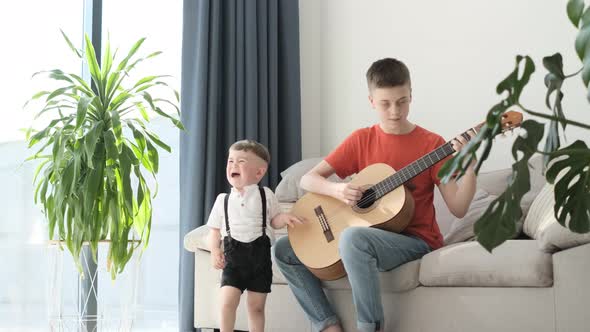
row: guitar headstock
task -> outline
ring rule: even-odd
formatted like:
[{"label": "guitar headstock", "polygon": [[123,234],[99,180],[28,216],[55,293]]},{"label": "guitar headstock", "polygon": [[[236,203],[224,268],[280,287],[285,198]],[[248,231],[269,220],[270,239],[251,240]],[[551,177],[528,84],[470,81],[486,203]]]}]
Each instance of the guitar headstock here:
[{"label": "guitar headstock", "polygon": [[502,132],[507,132],[505,131],[512,130],[520,126],[522,122],[523,118],[523,117],[522,113],[515,111],[508,111],[501,115],[503,116],[502,117],[501,122]]}]

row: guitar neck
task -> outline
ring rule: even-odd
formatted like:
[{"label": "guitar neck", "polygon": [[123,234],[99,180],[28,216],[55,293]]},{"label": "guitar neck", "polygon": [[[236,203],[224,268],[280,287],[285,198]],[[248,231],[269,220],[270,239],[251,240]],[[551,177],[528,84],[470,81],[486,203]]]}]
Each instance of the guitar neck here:
[{"label": "guitar neck", "polygon": [[[393,174],[372,187],[376,195],[376,199],[379,199],[408,181],[437,163],[446,157],[454,153],[455,151],[450,141],[449,141],[426,155],[422,157]],[[467,138],[470,136],[463,132],[462,136]]]}]

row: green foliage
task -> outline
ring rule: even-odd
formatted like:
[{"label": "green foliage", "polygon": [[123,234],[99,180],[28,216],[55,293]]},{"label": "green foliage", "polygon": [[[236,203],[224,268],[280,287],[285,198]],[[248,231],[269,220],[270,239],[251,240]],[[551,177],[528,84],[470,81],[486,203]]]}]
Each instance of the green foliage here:
[{"label": "green foliage", "polygon": [[[85,242],[90,244],[95,260],[99,240],[111,240],[107,258],[113,279],[122,271],[135,250],[140,246],[144,248],[148,245],[152,220],[152,192],[146,181],[146,175],[152,176],[155,181],[158,170],[159,158],[156,146],[170,152],[170,147],[145,125],[150,120],[146,111],[150,110],[167,118],[179,129],[184,129],[179,119],[178,94],[174,89],[175,101],[153,97],[150,93],[156,85],[171,88],[161,79],[166,76],[147,76],[127,86],[126,79],[138,63],[158,55],[160,51],[141,58],[135,55],[146,38],[139,39],[124,58],[117,64],[108,40],[100,67],[91,40],[86,35],[84,52],[76,49],[66,35],[62,32],[67,44],[77,56],[88,65],[92,81],[92,86],[77,75],[57,69],[34,74],[45,74],[63,85],[52,91],[42,91],[34,95],[31,100],[44,99],[44,105],[36,116],[49,116],[52,120],[47,127],[34,133],[31,129],[27,134],[29,148],[40,145],[36,153],[26,160],[38,159],[40,163],[34,175],[35,191],[35,202],[41,203],[49,223],[49,238],[63,242],[71,253],[81,273],[80,256],[81,248]],[[177,114],[173,116],[162,111],[161,105],[173,106]],[[136,109],[143,118],[133,117]]]},{"label": "green foliage", "polygon": [[520,102],[521,93],[535,70],[535,64],[529,56],[517,56],[515,68],[496,88],[498,94],[506,94],[505,98],[488,111],[486,122],[476,137],[442,167],[439,175],[445,183],[455,176],[461,177],[465,172],[483,143],[483,148],[475,168],[477,173],[489,155],[494,137],[502,132],[502,115],[510,109],[519,109],[529,114],[549,120],[546,141],[542,151],[538,151],[538,145],[543,138],[545,125],[533,120],[527,120],[522,125],[524,131],[514,142],[512,152],[515,161],[512,167],[513,172],[506,191],[493,202],[477,222],[474,229],[478,241],[490,252],[496,247],[515,234],[516,224],[522,217],[520,206],[521,199],[530,189],[530,177],[528,161],[535,152],[542,153],[550,166],[546,173],[547,180],[555,185],[555,218],[563,225],[575,232],[584,233],[590,231],[590,150],[583,141],[577,141],[566,147],[561,147],[560,132],[564,133],[568,124],[590,130],[590,125],[566,118],[562,106],[564,95],[562,88],[564,80],[580,75],[585,86],[589,89],[590,77],[590,8],[585,6],[584,0],[570,0],[567,5],[567,14],[571,22],[579,31],[575,41],[575,48],[583,66],[579,71],[569,75],[564,74],[562,56],[558,53],[543,58],[542,62],[544,67],[548,72],[543,80],[547,89],[545,103],[551,114],[532,111],[524,107]]}]

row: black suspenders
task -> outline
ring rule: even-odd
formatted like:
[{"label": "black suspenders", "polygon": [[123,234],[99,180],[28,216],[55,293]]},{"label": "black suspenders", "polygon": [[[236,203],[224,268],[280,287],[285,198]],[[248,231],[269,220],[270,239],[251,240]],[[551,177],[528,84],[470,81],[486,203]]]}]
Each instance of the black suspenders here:
[{"label": "black suspenders", "polygon": [[[261,198],[262,204],[262,216],[263,224],[262,222],[263,227],[262,229],[263,235],[265,235],[266,223],[266,197],[264,188],[261,186],[259,186],[259,190]],[[228,213],[228,205],[229,195],[231,194],[227,193],[224,199],[224,211],[226,230],[227,234],[231,237],[229,224]]]}]

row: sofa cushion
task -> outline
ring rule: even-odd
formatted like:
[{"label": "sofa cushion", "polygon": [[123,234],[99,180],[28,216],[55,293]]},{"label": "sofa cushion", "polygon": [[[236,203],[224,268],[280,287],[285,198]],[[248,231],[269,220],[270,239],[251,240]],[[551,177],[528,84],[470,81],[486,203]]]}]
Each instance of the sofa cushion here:
[{"label": "sofa cushion", "polygon": [[557,221],[554,215],[554,207],[555,203],[554,194],[554,186],[547,182],[533,202],[525,220],[524,227],[524,232],[531,237],[538,240],[540,249],[548,252],[553,252],[588,243],[590,243],[590,233],[584,234],[575,233],[564,227]]},{"label": "sofa cushion", "polygon": [[531,207],[525,219],[523,232],[532,238],[537,240],[541,238],[541,231],[545,229],[554,220],[553,211],[553,207],[555,203],[554,196],[553,185],[547,183],[542,189],[531,205]]},{"label": "sofa cushion", "polygon": [[506,190],[509,179],[512,173],[512,168],[506,168],[498,170],[480,173],[477,177],[476,184],[477,189],[481,189],[493,195],[499,195]]},{"label": "sofa cushion", "polygon": [[[402,292],[416,288],[419,284],[418,278],[420,266],[420,260],[415,260],[404,264],[392,270],[379,273],[380,279],[380,287],[382,292]],[[346,290],[352,289],[347,277],[345,277],[340,279],[332,281],[326,281],[322,282],[324,288],[337,290],[341,289]]]},{"label": "sofa cushion", "polygon": [[489,194],[488,192],[482,189],[478,189],[475,194],[473,199],[466,214],[463,218],[457,218],[455,217],[451,223],[450,229],[444,236],[444,241],[445,245],[466,241],[475,238],[474,227],[475,222],[481,217],[488,207],[498,196]]},{"label": "sofa cushion", "polygon": [[[526,215],[533,201],[536,197],[545,183],[543,160],[542,155],[536,153],[529,161],[530,182],[531,188],[521,199],[521,207],[524,215]],[[500,196],[506,189],[512,173],[512,168],[507,168],[505,169],[480,173],[477,177],[477,188],[485,190],[492,195]]]},{"label": "sofa cushion", "polygon": [[478,242],[459,243],[442,248],[423,256],[419,276],[420,283],[426,286],[494,287],[548,287],[552,285],[553,280],[551,255],[538,249],[538,244],[536,240],[508,240],[490,253],[483,248]]},{"label": "sofa cushion", "polygon": [[[466,216],[462,218],[457,218],[451,215],[451,220],[447,225],[445,221],[442,226],[439,217],[439,210],[446,210],[435,205],[437,212],[437,219],[443,235],[445,245],[456,243],[473,239],[475,236],[473,229],[474,224],[483,214],[490,203],[506,190],[512,171],[510,168],[479,174],[477,178],[477,189]],[[546,181],[543,175],[542,157],[539,154],[530,159],[530,181],[531,189],[522,197],[520,205],[523,213],[523,218],[516,222],[516,231],[513,238],[518,237],[522,232],[524,216],[526,215],[533,201],[537,196]]]}]

